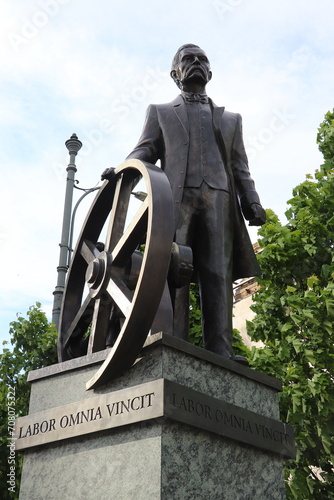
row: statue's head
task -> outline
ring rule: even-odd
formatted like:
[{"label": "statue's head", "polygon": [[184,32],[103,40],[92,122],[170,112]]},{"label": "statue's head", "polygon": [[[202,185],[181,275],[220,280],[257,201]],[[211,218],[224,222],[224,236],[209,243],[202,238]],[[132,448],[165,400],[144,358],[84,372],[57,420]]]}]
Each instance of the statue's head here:
[{"label": "statue's head", "polygon": [[190,82],[199,84],[204,87],[211,80],[212,74],[209,61],[204,51],[199,46],[192,44],[185,44],[178,49],[173,59],[171,71],[170,75],[180,89],[184,88],[184,85]]}]

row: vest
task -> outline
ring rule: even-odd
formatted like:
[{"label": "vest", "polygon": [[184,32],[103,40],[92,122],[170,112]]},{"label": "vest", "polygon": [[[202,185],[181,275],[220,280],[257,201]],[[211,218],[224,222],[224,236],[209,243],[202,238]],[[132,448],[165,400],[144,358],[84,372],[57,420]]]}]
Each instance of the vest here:
[{"label": "vest", "polygon": [[186,101],[186,107],[188,116],[189,132],[189,148],[186,177],[184,187],[199,187],[204,180],[212,188],[230,191],[229,188],[228,178],[216,139],[213,127],[211,107],[209,103],[193,102]]}]

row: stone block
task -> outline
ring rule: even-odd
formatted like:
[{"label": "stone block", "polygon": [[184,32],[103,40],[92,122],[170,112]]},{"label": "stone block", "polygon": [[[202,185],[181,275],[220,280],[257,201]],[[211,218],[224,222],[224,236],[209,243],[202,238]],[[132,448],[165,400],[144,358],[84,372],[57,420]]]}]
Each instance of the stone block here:
[{"label": "stone block", "polygon": [[[234,440],[209,428],[215,413],[213,409],[206,429],[202,416],[196,415],[192,402],[193,416],[188,408],[172,408],[171,393],[165,397],[164,403],[169,409],[155,417],[67,438],[44,444],[24,449],[24,463],[19,500],[70,500],[75,499],[160,500],[212,500],[216,499],[237,500],[285,500],[283,473],[284,453],[262,449],[260,437],[255,446],[242,442],[241,433]],[[59,407],[70,408],[74,403],[87,404],[95,397],[107,398],[115,394],[125,394],[129,388],[135,391],[146,384],[169,380],[172,392],[174,387],[194,399],[196,395],[214,409],[218,403],[247,413],[254,430],[258,422],[279,420],[277,393],[281,386],[277,380],[165,334],[158,334],[149,338],[134,366],[126,373],[99,389],[87,391],[84,386],[107,354],[102,352],[69,361],[31,372],[29,378],[32,385],[29,414],[30,418],[48,411],[60,412]]]}]

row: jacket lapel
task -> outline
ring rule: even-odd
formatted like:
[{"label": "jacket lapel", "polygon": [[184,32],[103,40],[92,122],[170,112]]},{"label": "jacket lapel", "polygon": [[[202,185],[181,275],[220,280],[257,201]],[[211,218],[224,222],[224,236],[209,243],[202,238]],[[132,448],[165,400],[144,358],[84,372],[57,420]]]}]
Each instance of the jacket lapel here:
[{"label": "jacket lapel", "polygon": [[189,131],[188,118],[186,109],[186,105],[181,95],[179,95],[172,103],[174,111],[189,140]]},{"label": "jacket lapel", "polygon": [[222,119],[225,107],[219,107],[215,105],[211,99],[209,99],[212,111],[213,125],[214,130],[219,148],[220,148],[224,163],[228,167],[229,163],[229,159],[226,147],[223,128],[223,121]]},{"label": "jacket lapel", "polygon": [[221,130],[221,119],[223,115],[225,108],[216,106],[210,98],[209,97],[209,101],[211,106],[213,118],[213,123],[215,131],[216,130]]}]

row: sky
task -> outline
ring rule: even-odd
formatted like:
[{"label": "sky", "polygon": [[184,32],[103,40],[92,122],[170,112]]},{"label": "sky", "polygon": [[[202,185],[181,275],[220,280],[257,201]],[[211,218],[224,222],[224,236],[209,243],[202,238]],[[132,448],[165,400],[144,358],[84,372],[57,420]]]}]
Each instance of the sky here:
[{"label": "sky", "polygon": [[[293,188],[316,170],[323,161],[316,144],[317,129],[327,111],[334,107],[334,40],[333,27],[334,5],[332,0],[210,0],[205,2],[183,0],[160,2],[156,0],[117,2],[113,0],[1,0],[0,38],[0,139],[1,176],[0,191],[0,253],[2,268],[0,286],[0,342],[9,339],[9,324],[38,301],[50,320],[57,277],[68,155],[64,142],[75,132],[84,145],[76,158],[78,187],[89,188],[100,185],[100,174],[105,168],[119,165],[134,147],[140,135],[148,104],[172,101],[179,92],[169,75],[171,61],[178,47],[185,43],[195,43],[203,48],[210,60],[213,77],[206,90],[216,104],[242,115],[244,138],[251,171],[263,206],[274,210],[282,222]],[[90,194],[79,204],[74,227],[75,241],[95,195]],[[74,204],[83,192],[74,190]],[[256,242],[257,232],[252,227],[251,238]]]}]

